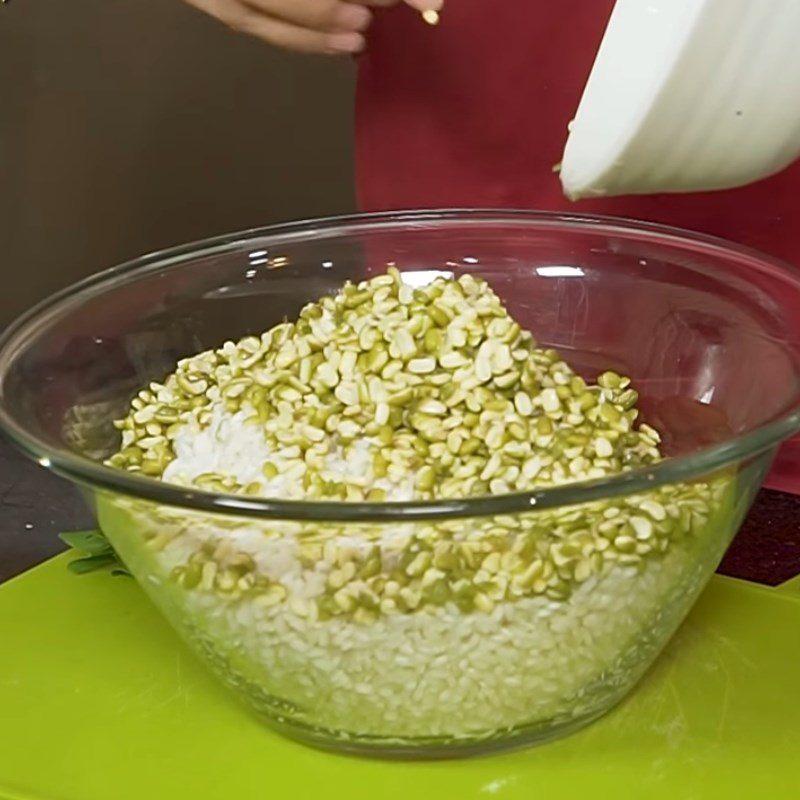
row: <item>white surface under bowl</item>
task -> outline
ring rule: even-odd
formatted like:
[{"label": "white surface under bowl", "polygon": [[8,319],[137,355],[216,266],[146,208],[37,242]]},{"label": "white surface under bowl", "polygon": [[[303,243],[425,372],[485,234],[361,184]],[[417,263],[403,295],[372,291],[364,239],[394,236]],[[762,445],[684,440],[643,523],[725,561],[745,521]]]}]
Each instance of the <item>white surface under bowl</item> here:
[{"label": "white surface under bowl", "polygon": [[593,196],[717,190],[744,185],[781,171],[800,155],[800,0],[618,0],[571,128],[561,168],[561,180],[566,195],[574,199]]}]

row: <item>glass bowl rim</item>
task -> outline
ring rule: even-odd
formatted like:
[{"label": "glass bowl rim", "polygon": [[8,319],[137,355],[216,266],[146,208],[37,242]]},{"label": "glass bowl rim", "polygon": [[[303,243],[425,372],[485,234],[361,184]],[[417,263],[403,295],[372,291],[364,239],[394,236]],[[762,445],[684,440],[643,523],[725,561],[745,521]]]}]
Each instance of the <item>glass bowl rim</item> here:
[{"label": "glass bowl rim", "polygon": [[[270,519],[330,522],[370,522],[434,520],[514,514],[574,505],[639,493],[721,471],[733,463],[768,451],[800,429],[800,390],[785,413],[740,435],[681,456],[670,457],[654,466],[598,479],[523,492],[452,499],[399,502],[363,502],[284,500],[210,492],[171,484],[119,470],[68,451],[54,449],[19,425],[9,412],[0,391],[0,428],[20,450],[56,473],[88,488],[167,506],[220,514]],[[249,240],[270,238],[285,243],[293,240],[307,240],[326,233],[333,236],[422,224],[448,223],[503,224],[521,223],[527,227],[550,226],[635,239],[638,233],[666,246],[693,245],[718,256],[748,258],[776,270],[800,287],[800,278],[787,263],[748,247],[717,237],[665,225],[612,216],[509,209],[449,208],[362,213],[309,219],[242,230],[155,251],[91,275],[47,297],[12,322],[0,335],[0,379],[24,345],[25,337],[52,315],[98,294],[121,279],[136,280],[144,274],[181,265],[190,260],[237,250]]]}]

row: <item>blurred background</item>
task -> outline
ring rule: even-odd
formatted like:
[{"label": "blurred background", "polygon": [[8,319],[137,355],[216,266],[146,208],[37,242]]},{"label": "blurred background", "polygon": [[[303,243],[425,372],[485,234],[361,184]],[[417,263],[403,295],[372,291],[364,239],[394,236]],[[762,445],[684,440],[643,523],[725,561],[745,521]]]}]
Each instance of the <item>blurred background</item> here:
[{"label": "blurred background", "polygon": [[[85,275],[153,250],[217,234],[288,219],[347,212],[354,206],[351,164],[353,69],[348,61],[293,57],[230,31],[177,0],[12,0],[0,6],[0,248],[5,289],[0,294],[0,330],[33,303]],[[63,548],[57,533],[91,526],[91,516],[75,489],[25,459],[0,438],[0,582]]]},{"label": "blurred background", "polygon": [[153,250],[220,233],[282,220],[352,211],[352,102],[354,70],[348,61],[294,57],[230,31],[177,0],[12,0],[0,8],[0,236],[5,290],[0,296],[0,327],[45,295],[97,270]]}]

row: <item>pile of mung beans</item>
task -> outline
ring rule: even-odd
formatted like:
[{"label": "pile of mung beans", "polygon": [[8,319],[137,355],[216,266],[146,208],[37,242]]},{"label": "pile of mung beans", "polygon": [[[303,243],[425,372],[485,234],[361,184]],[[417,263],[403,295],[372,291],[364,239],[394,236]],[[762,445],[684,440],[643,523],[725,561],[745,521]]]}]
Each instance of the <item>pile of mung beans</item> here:
[{"label": "pile of mung beans", "polygon": [[[607,371],[589,385],[553,349],[538,348],[531,334],[521,329],[486,282],[467,274],[412,287],[395,268],[304,306],[297,320],[183,360],[163,383],[152,383],[135,396],[129,416],[118,422],[123,446],[109,461],[112,466],[159,479],[176,456],[174,442],[188,428],[201,431],[216,414],[242,415],[275,457],[260,464],[260,478],[243,484],[230,474],[204,473],[191,478],[195,488],[218,492],[270,497],[270,486],[280,473],[285,497],[310,501],[379,502],[392,499],[395,488],[411,483],[415,500],[498,495],[600,478],[659,462],[659,433],[637,420],[637,396],[628,378]],[[699,483],[663,487],[639,496],[523,516],[502,516],[473,521],[473,532],[465,538],[459,520],[415,526],[414,534],[390,543],[336,544],[337,528],[300,540],[300,558],[309,565],[327,563],[325,590],[311,603],[315,617],[352,616],[368,621],[383,613],[410,613],[428,605],[456,604],[462,611],[490,611],[499,602],[538,594],[559,600],[611,563],[635,565],[666,552],[672,542],[703,530],[720,487]],[[185,588],[262,596],[280,603],[287,595],[281,583],[259,575],[252,558],[212,540],[172,573]],[[351,449],[368,447],[370,468],[343,476],[325,469],[333,454],[346,460]]]}]

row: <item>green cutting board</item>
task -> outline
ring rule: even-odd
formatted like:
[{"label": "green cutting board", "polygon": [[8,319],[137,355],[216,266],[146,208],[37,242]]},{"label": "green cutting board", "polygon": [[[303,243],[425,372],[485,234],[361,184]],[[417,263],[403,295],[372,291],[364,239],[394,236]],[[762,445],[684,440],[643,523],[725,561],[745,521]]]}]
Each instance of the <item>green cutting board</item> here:
[{"label": "green cutting board", "polygon": [[268,731],[211,678],[163,622],[132,580],[103,573],[77,577],[67,572],[65,557],[59,557],[0,588],[0,795],[6,800],[218,800],[346,798],[350,800],[465,800],[483,798],[569,800],[581,797],[698,800],[765,797],[771,800],[800,797],[800,768],[794,766],[800,749],[800,593],[796,585],[778,591],[716,577],[686,624],[635,694],[603,720],[566,740],[510,754],[479,759],[426,763],[394,763],[325,754],[287,741]]}]

